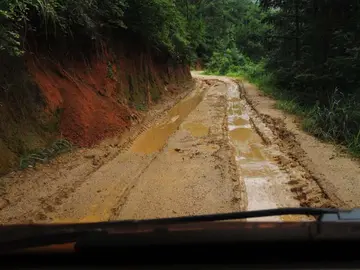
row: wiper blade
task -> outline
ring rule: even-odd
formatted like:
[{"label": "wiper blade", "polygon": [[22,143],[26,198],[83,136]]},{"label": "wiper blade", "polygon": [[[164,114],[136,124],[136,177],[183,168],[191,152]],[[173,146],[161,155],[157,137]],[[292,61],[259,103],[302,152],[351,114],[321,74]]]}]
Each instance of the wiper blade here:
[{"label": "wiper blade", "polygon": [[273,209],[253,211],[206,215],[191,216],[159,219],[114,221],[94,223],[72,224],[34,225],[24,225],[4,226],[0,227],[0,252],[6,250],[10,250],[28,247],[62,243],[66,243],[75,242],[80,237],[84,235],[91,235],[95,233],[107,232],[108,229],[127,229],[136,228],[139,226],[149,225],[154,228],[161,226],[192,223],[211,222],[231,220],[238,220],[264,217],[288,215],[304,215],[317,217],[332,216],[341,216],[340,213],[352,213],[345,211],[341,211],[337,209],[305,208],[281,208],[277,209]]},{"label": "wiper blade", "polygon": [[276,209],[271,209],[251,211],[220,214],[205,215],[201,215],[184,217],[180,217],[159,219],[137,220],[118,221],[117,224],[133,223],[142,224],[155,224],[159,225],[166,224],[182,223],[199,222],[211,222],[216,221],[237,220],[255,218],[276,216],[293,215],[315,216],[320,216],[326,214],[335,214],[341,211],[337,209],[315,208],[278,208]]}]

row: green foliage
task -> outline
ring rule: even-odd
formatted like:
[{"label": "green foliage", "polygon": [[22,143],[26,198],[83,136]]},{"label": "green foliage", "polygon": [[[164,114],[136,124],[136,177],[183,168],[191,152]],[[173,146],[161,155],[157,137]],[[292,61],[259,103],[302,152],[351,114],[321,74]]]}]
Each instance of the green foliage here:
[{"label": "green foliage", "polygon": [[330,1],[302,0],[294,1],[272,0],[261,0],[261,5],[266,8],[261,12],[257,6],[246,1],[242,5],[242,10],[236,21],[235,31],[227,38],[220,39],[224,46],[217,46],[207,66],[207,72],[223,75],[245,78],[259,86],[262,91],[278,100],[276,106],[288,112],[303,116],[303,128],[320,138],[346,145],[354,154],[360,154],[360,91],[360,45],[360,36],[357,34],[360,28],[359,14],[359,2],[355,0],[343,1],[334,0]]},{"label": "green foliage", "polygon": [[197,51],[199,57],[208,62],[215,52],[223,52],[230,48],[236,48],[241,52],[255,59],[261,59],[265,54],[262,43],[265,34],[270,26],[262,23],[265,13],[253,1],[249,0],[237,1],[239,0],[224,0],[220,1],[210,0],[208,1],[193,1],[198,3],[198,16],[204,21],[204,37],[200,39]]},{"label": "green foliage", "polygon": [[60,139],[56,141],[53,144],[47,148],[37,150],[25,156],[20,159],[20,168],[23,169],[30,167],[30,166],[34,168],[37,163],[45,163],[49,162],[49,160],[61,154],[61,153],[65,153],[71,151],[72,151],[72,144],[66,140],[64,139]]},{"label": "green foliage", "polygon": [[252,57],[263,55],[261,43],[262,37],[268,29],[261,24],[264,14],[257,5],[250,0],[239,1],[235,0],[222,0],[221,5],[215,0],[204,1],[182,0],[87,0],[83,1],[69,0],[1,0],[0,5],[0,49],[12,55],[21,55],[26,48],[27,40],[30,37],[42,43],[66,43],[76,39],[85,44],[98,43],[116,37],[125,31],[131,32],[140,37],[148,46],[169,54],[173,59],[196,61],[199,57],[206,61],[210,59],[214,51],[220,51],[230,48],[236,47],[242,52]]},{"label": "green foliage", "polygon": [[180,57],[185,55],[188,44],[187,34],[185,28],[185,20],[174,4],[172,0],[134,0],[129,2],[129,6],[126,10],[125,19],[126,24],[130,30],[141,35],[146,40],[160,50],[165,49],[172,55],[176,57]]},{"label": "green foliage", "polygon": [[326,106],[318,104],[313,107],[309,112],[303,126],[308,131],[323,139],[336,142],[342,143],[349,147],[352,152],[360,154],[360,143],[359,139],[360,123],[360,109],[359,111],[360,103],[353,97],[345,97],[340,91],[336,91],[329,97],[329,106]]},{"label": "green foliage", "polygon": [[354,93],[360,86],[360,79],[358,75],[360,71],[360,39],[357,34],[360,24],[358,18],[360,14],[358,0],[340,1],[315,1],[301,0],[297,1],[263,0],[264,5],[271,8],[276,8],[277,12],[268,13],[267,19],[273,26],[272,31],[268,34],[267,47],[269,51],[268,68],[275,76],[279,87],[290,92],[298,92],[301,102],[314,104],[318,101],[322,105],[329,105],[327,96],[332,95],[336,90],[346,94]]},{"label": "green foliage", "polygon": [[[17,23],[23,19],[21,16],[17,17],[16,6],[11,4],[9,1],[2,1],[0,4],[0,51],[5,51],[9,53],[7,54],[18,56],[24,52],[20,48],[20,35],[18,31]],[[18,8],[21,9],[21,6]]]},{"label": "green foliage", "polygon": [[240,21],[237,25],[235,29],[235,43],[238,49],[244,54],[251,58],[252,60],[257,61],[266,56],[266,50],[264,46],[265,37],[269,31],[271,31],[272,26],[263,22],[267,15],[267,13],[261,10],[259,6],[251,3],[249,3],[246,7],[244,14],[239,19]]},{"label": "green foliage", "polygon": [[86,37],[90,40],[95,40],[99,41],[104,37],[102,36],[109,28],[125,28],[122,18],[126,4],[126,0],[88,0],[84,1],[68,0],[2,0],[0,3],[0,19],[1,23],[0,32],[0,50],[4,50],[13,55],[21,55],[24,49],[27,37],[34,36],[38,39],[52,37],[62,38],[67,37],[75,38],[79,34]]},{"label": "green foliage", "polygon": [[125,29],[133,32],[154,48],[170,53],[175,58],[186,58],[190,54],[189,47],[189,34],[186,28],[187,24],[185,19],[172,0],[88,0],[84,1],[68,0],[3,0],[0,4],[0,50],[4,50],[13,55],[19,55],[23,52],[27,37],[34,37],[39,40],[45,40],[51,43],[51,37],[59,39],[82,39],[81,42],[87,39],[88,43],[105,41]]},{"label": "green foliage", "polygon": [[207,69],[211,72],[220,75],[225,75],[230,72],[235,73],[239,71],[241,67],[245,66],[245,63],[247,59],[241,54],[240,54],[236,48],[232,48],[234,49],[228,49],[221,53],[219,52],[214,52],[214,53],[209,62],[207,65]]},{"label": "green foliage", "polygon": [[134,105],[136,109],[136,110],[141,111],[146,111],[147,110],[147,106],[145,104],[141,103],[138,103]]},{"label": "green foliage", "polygon": [[225,75],[247,80],[255,84],[266,94],[277,99],[276,107],[287,112],[301,116],[303,128],[309,132],[320,138],[345,145],[355,155],[360,156],[360,104],[355,96],[347,96],[337,90],[328,97],[327,105],[321,105],[319,102],[314,105],[301,102],[301,96],[297,93],[291,93],[282,90],[276,86],[276,79],[273,74],[266,71],[267,62],[263,60],[257,63],[253,62],[250,58],[240,54],[236,56],[237,50],[227,50],[222,54],[216,52],[211,59],[205,74]]},{"label": "green foliage", "polygon": [[113,80],[115,80],[113,67],[111,62],[109,61],[108,60],[107,67],[107,77]]},{"label": "green foliage", "polygon": [[267,36],[266,47],[269,53],[266,67],[267,71],[273,74],[273,83],[283,96],[295,98],[297,105],[303,108],[310,108],[307,112],[303,125],[306,130],[321,138],[347,145],[352,152],[360,153],[359,133],[360,127],[360,97],[360,79],[358,75],[360,71],[360,38],[358,34],[360,23],[358,19],[360,14],[359,1],[355,0],[343,1],[334,0],[330,1],[300,0],[296,1],[262,0],[261,5],[269,10],[265,20],[272,26]]},{"label": "green foliage", "polygon": [[256,83],[264,82],[272,80],[272,76],[265,72],[265,59],[258,62],[254,62],[251,58],[239,52],[237,48],[232,49],[227,49],[224,53],[214,52],[213,56],[207,65],[207,71],[210,73],[220,75],[226,75],[234,77],[245,77],[252,82]]},{"label": "green foliage", "polygon": [[280,109],[292,114],[301,115],[305,115],[306,113],[304,110],[298,103],[295,99],[281,99],[276,102],[276,108]]}]

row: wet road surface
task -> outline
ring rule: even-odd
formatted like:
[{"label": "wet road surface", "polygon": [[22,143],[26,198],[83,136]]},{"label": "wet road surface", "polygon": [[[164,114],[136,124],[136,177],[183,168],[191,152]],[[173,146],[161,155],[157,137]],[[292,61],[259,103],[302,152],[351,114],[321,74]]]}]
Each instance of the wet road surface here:
[{"label": "wet road surface", "polygon": [[[38,223],[71,222],[90,222],[125,219],[143,219],[218,213],[281,207],[296,207],[300,206],[289,187],[290,176],[278,166],[274,158],[283,155],[276,145],[269,145],[263,136],[273,136],[260,119],[241,96],[239,85],[230,79],[214,77],[212,83],[205,87],[198,87],[141,132],[127,148],[113,154],[113,158],[90,170],[88,165],[82,164],[71,167],[65,172],[56,173],[49,168],[45,178],[38,179],[40,172],[35,172],[26,177],[37,179],[23,187],[19,186],[8,188],[9,203],[0,210],[0,220],[4,223],[19,223],[34,222]],[[282,218],[264,218],[261,220],[300,220],[290,216]],[[28,196],[25,189],[32,188],[33,194]],[[260,128],[262,136],[257,132]],[[205,79],[199,76],[198,80]]]}]

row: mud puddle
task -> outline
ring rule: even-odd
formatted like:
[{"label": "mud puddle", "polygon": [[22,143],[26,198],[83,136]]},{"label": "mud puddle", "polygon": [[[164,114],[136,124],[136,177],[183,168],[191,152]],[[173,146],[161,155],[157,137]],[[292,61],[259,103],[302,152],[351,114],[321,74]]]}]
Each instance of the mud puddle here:
[{"label": "mud puddle", "polygon": [[209,127],[197,122],[192,122],[190,123],[186,123],[182,125],[182,129],[184,129],[190,132],[192,136],[197,137],[202,137],[206,136],[209,132]]},{"label": "mud puddle", "polygon": [[[241,180],[245,185],[248,203],[247,210],[251,211],[264,209],[286,207],[298,207],[299,203],[293,197],[291,191],[287,188],[288,176],[280,170],[275,162],[271,160],[271,154],[264,144],[262,140],[250,123],[250,118],[251,112],[245,101],[240,99],[239,87],[235,84],[230,84],[228,90],[228,122],[229,138],[231,143],[235,150],[236,160],[240,173]],[[278,221],[301,220],[301,218],[289,216],[277,217],[262,218],[258,220]]]},{"label": "mud puddle", "polygon": [[[198,89],[190,94],[189,96],[182,100],[178,103],[171,109],[167,113],[164,120],[157,125],[149,129],[139,136],[134,142],[130,150],[135,153],[151,154],[163,148],[166,143],[168,139],[179,127],[184,120],[197,106],[203,98],[205,90]],[[202,136],[207,134],[206,127],[194,123],[194,124],[186,127],[197,136]]]}]

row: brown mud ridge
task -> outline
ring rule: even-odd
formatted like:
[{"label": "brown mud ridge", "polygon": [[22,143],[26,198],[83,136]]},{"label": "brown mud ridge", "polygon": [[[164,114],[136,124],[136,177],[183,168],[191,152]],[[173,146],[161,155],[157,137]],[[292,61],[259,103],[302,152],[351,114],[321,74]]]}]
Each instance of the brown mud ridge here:
[{"label": "brown mud ridge", "polygon": [[[261,120],[272,132],[272,136],[268,136],[268,134],[264,134],[262,130],[256,127],[256,130],[266,144],[274,144],[278,145],[282,153],[283,154],[272,157],[279,164],[280,168],[288,173],[290,177],[290,181],[287,183],[291,186],[291,190],[302,207],[309,207],[332,208],[336,205],[332,202],[318,183],[318,179],[307,169],[301,161],[306,154],[297,141],[293,133],[286,129],[285,123],[281,119],[272,117],[268,115],[260,113],[249,98],[246,93],[246,89],[241,83],[242,89],[243,97],[255,112],[256,114]],[[253,125],[256,126],[256,125],[253,121]]]},{"label": "brown mud ridge", "polygon": [[273,135],[269,137],[263,134],[263,137],[270,143],[278,145],[284,155],[280,155],[275,158],[281,168],[287,172],[291,178],[289,182],[292,191],[296,194],[296,198],[300,201],[301,206],[318,207],[352,208],[360,206],[360,163],[347,155],[340,149],[335,146],[318,140],[306,132],[302,131],[299,119],[295,116],[289,115],[279,110],[275,109],[275,101],[270,98],[265,96],[254,86],[248,83],[239,82],[242,89],[242,96],[271,131]]},{"label": "brown mud ridge", "polygon": [[[287,153],[287,158],[281,156],[273,157],[277,160],[281,167],[289,173],[291,180],[288,184],[291,185],[291,191],[296,194],[296,198],[300,201],[300,205],[304,207],[310,207],[331,208],[336,207],[336,203],[333,202],[319,184],[319,179],[308,170],[302,160],[305,155],[305,151],[301,148],[300,144],[296,141],[294,134],[287,130],[285,125],[280,119],[274,119],[269,116],[260,114],[263,120],[270,128],[273,131],[276,138],[276,142],[280,147],[283,152]],[[298,173],[293,173],[296,167]]]}]

